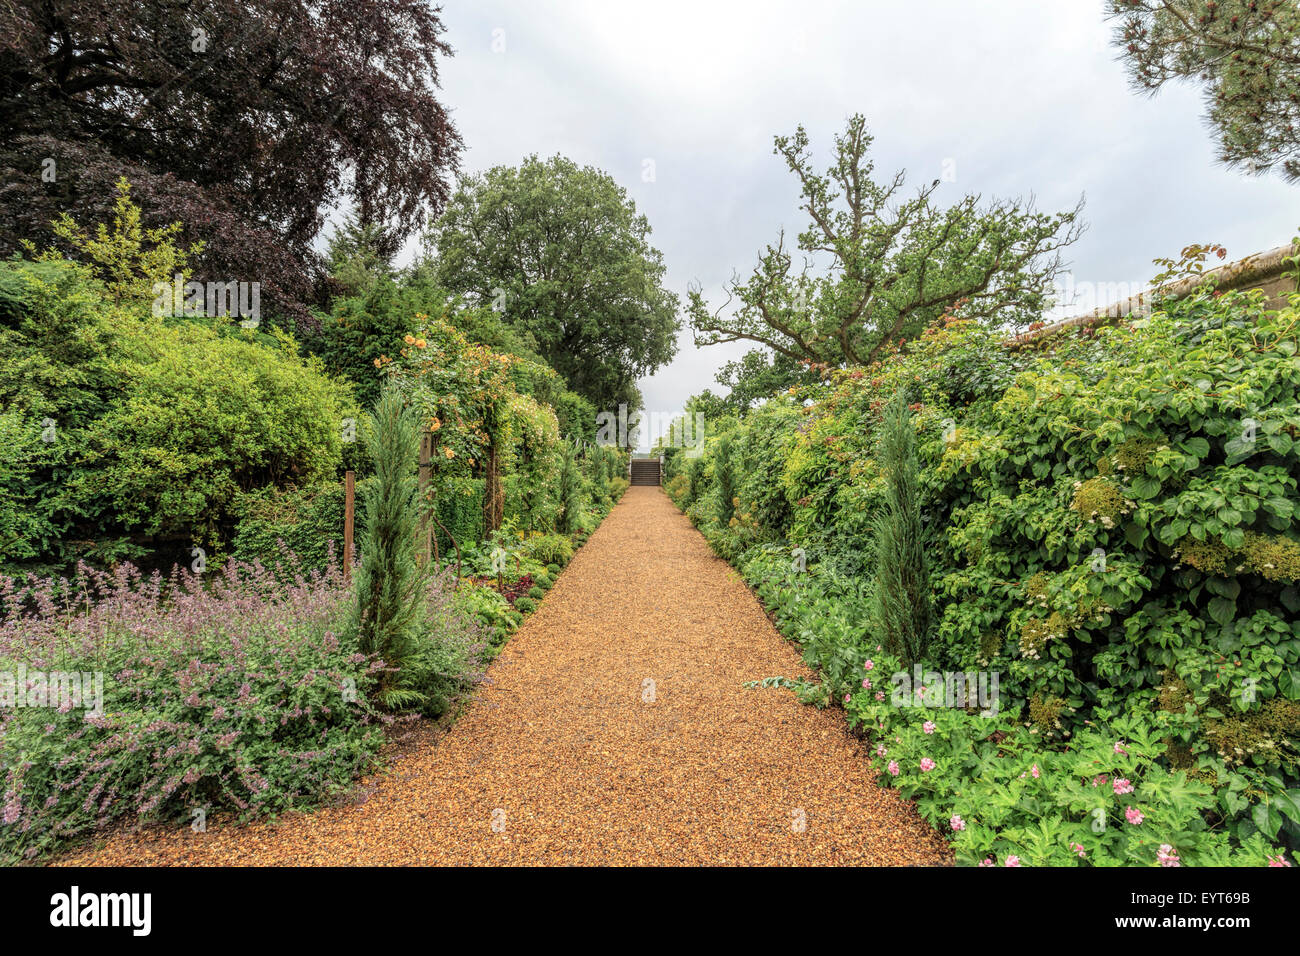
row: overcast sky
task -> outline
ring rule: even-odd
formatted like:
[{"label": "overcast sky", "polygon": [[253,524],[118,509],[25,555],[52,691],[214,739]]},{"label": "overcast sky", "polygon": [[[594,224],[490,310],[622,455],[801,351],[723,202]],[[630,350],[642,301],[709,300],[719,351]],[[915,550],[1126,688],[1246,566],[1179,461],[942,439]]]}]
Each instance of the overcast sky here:
[{"label": "overcast sky", "polygon": [[[1075,285],[1143,283],[1155,272],[1150,261],[1194,242],[1221,242],[1232,259],[1283,244],[1300,226],[1300,190],[1276,177],[1250,178],[1217,165],[1197,89],[1168,87],[1153,98],[1134,94],[1111,46],[1101,0],[862,0],[852,3],[827,0],[658,0],[643,3],[620,0],[444,0],[443,15],[455,56],[443,63],[443,96],[466,143],[465,172],[558,153],[609,172],[625,188],[648,219],[667,266],[667,285],[684,300],[688,283],[700,282],[713,303],[733,269],[745,272],[783,226],[792,234],[804,228],[795,181],[772,150],[772,137],[805,125],[821,169],[849,114],[862,112],[875,139],[873,155],[879,177],[906,168],[909,187],[954,173],[935,195],[945,206],[972,192],[988,198],[1034,194],[1043,210],[1065,210],[1084,195],[1087,232],[1067,253]],[[692,394],[711,386],[718,366],[748,350],[742,344],[696,349],[684,327],[676,361],[641,382],[648,412],[675,411]]]}]

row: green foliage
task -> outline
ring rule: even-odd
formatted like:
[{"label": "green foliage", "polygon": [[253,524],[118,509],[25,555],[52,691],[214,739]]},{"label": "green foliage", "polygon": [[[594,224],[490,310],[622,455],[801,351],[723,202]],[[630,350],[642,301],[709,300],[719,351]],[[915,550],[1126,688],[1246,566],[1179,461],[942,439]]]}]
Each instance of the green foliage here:
[{"label": "green foliage", "polygon": [[[1271,311],[1260,293],[1212,294],[1207,290],[1164,306],[1148,318],[1009,347],[1002,332],[957,319],[938,323],[887,361],[830,373],[829,380],[773,398],[729,433],[730,454],[744,475],[733,520],[723,526],[717,512],[722,440],[711,436],[701,459],[681,461],[669,489],[720,554],[734,560],[821,677],[821,691],[802,694],[824,704],[846,701],[903,765],[899,779],[938,823],[955,811],[980,823],[958,838],[963,859],[1079,860],[1068,844],[1079,843],[1090,862],[1151,862],[1163,842],[1193,863],[1251,862],[1299,842],[1300,808],[1291,806],[1300,778],[1296,700],[1300,699],[1300,529],[1294,504],[1300,485],[1300,300]],[[996,722],[957,708],[929,718],[944,729],[927,735],[909,714],[872,710],[890,688],[861,687],[867,658],[895,660],[880,638],[880,605],[905,589],[888,581],[899,541],[883,530],[896,492],[889,443],[890,404],[904,390],[912,401],[918,471],[909,533],[923,529],[929,579],[911,593],[929,597],[933,611],[925,669],[1000,674],[1004,714]],[[1142,744],[1142,765],[1117,767],[1136,783],[1146,824],[1113,817],[1105,839],[1084,840],[1091,811],[1064,781],[1094,758],[1105,734]],[[1017,780],[1034,764],[1052,779],[1058,799]],[[1016,764],[989,764],[1000,753],[1017,756]],[[979,807],[1009,801],[996,818]],[[944,763],[950,745],[962,758]],[[925,755],[938,769],[918,770]]]},{"label": "green foliage", "polygon": [[226,323],[153,316],[138,299],[116,305],[87,270],[70,261],[0,262],[0,347],[8,358],[0,367],[0,414],[16,442],[6,448],[1,466],[9,476],[0,495],[0,561],[14,571],[67,567],[82,557],[98,562],[145,556],[166,566],[178,559],[188,564],[191,546],[220,549],[232,533],[241,494],[262,487],[301,487],[334,478],[341,460],[343,419],[357,415],[347,388],[327,378],[316,364],[298,359],[291,341],[256,335]]},{"label": "green foliage", "polygon": [[564,448],[559,487],[559,500],[562,508],[557,523],[558,530],[567,535],[579,529],[580,515],[583,508],[581,479],[572,447],[567,444]]},{"label": "green foliage", "polygon": [[877,573],[875,579],[875,610],[884,646],[908,667],[922,660],[928,645],[930,618],[929,581],[921,516],[914,428],[904,395],[900,390],[886,408],[881,428],[880,461],[887,483],[886,506],[879,516],[876,532]]},{"label": "green foliage", "polygon": [[532,534],[523,541],[521,549],[525,557],[550,567],[558,568],[568,564],[573,555],[573,545],[569,538],[563,534]]},{"label": "green foliage", "polygon": [[[240,522],[231,544],[231,557],[249,563],[258,560],[268,563],[279,553],[281,546],[296,556],[301,567],[311,570],[319,570],[342,560],[345,494],[341,483],[328,483],[301,489],[281,490],[269,485],[240,495],[234,506]],[[364,537],[364,513],[356,529],[357,541]],[[366,483],[362,482],[358,493],[364,501]]]},{"label": "green foliage", "polygon": [[439,282],[454,293],[470,297],[481,306],[498,308],[509,325],[532,337],[545,361],[559,372],[570,388],[602,409],[615,409],[621,401],[635,408],[640,400],[635,381],[671,360],[676,348],[676,297],[661,286],[664,270],[661,254],[649,245],[649,225],[622,188],[604,173],[557,156],[545,161],[532,155],[518,168],[500,166],[464,179],[428,236]]}]

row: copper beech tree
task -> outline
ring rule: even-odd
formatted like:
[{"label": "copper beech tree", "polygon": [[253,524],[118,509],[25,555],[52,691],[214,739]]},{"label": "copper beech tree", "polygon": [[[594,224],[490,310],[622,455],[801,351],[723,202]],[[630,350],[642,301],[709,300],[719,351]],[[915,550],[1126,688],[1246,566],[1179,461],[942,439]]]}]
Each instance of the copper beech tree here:
[{"label": "copper beech tree", "polygon": [[272,302],[301,317],[321,275],[312,246],[332,205],[351,201],[361,222],[376,226],[388,254],[444,204],[461,148],[461,139],[436,97],[439,59],[450,55],[437,9],[424,0],[14,0],[0,6],[0,214],[8,225],[0,239],[0,256],[15,251],[20,238],[48,241],[50,221],[64,211],[81,221],[104,220],[114,198],[113,184],[125,175],[149,225],[182,220],[188,237],[206,241],[200,276],[259,281]]}]

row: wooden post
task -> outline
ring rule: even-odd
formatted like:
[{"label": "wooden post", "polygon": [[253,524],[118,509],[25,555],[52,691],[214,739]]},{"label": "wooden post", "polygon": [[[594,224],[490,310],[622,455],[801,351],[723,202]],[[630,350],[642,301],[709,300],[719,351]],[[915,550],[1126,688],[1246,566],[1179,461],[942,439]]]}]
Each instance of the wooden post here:
[{"label": "wooden post", "polygon": [[432,531],[429,515],[430,504],[427,500],[427,491],[431,480],[433,445],[433,432],[426,431],[421,434],[419,461],[419,496],[420,518],[417,542],[417,559],[422,565],[427,564],[432,552]]},{"label": "wooden post", "polygon": [[353,554],[355,503],[355,472],[348,469],[345,473],[345,506],[344,529],[344,550],[343,567],[345,582],[351,582],[351,566]]}]

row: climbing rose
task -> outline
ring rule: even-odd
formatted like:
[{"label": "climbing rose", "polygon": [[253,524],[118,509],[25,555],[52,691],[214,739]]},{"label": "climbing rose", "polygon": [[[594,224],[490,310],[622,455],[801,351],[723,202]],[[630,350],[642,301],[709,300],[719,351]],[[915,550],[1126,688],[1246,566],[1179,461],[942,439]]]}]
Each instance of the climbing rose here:
[{"label": "climbing rose", "polygon": [[936,728],[936,724],[933,722],[928,720],[923,723],[923,731],[927,734],[933,734]]},{"label": "climbing rose", "polygon": [[1125,778],[1117,778],[1112,784],[1115,795],[1122,795],[1132,793],[1134,788],[1130,781]]},{"label": "climbing rose", "polygon": [[1166,843],[1161,845],[1158,850],[1157,857],[1158,863],[1163,867],[1179,867],[1181,864],[1177,852],[1171,845]]},{"label": "climbing rose", "polygon": [[1005,866],[1010,867],[1020,867],[1020,858],[1016,855],[1008,855],[1005,862]]},{"label": "climbing rose", "polygon": [[1128,806],[1125,811],[1125,816],[1128,822],[1133,825],[1139,825],[1143,822],[1144,818],[1143,814],[1135,808]]},{"label": "climbing rose", "polygon": [[950,825],[954,832],[964,831],[966,827],[964,820],[957,814],[953,814],[950,819]]},{"label": "climbing rose", "polygon": [[897,776],[901,773],[897,761],[890,761],[887,768],[890,774],[894,776]]},{"label": "climbing rose", "polygon": [[920,768],[922,772],[927,772],[935,768],[936,766],[935,762],[930,757],[923,757],[920,762]]}]

